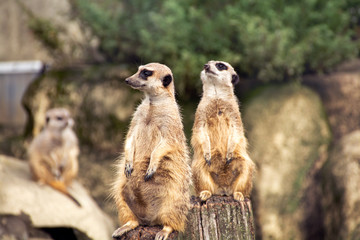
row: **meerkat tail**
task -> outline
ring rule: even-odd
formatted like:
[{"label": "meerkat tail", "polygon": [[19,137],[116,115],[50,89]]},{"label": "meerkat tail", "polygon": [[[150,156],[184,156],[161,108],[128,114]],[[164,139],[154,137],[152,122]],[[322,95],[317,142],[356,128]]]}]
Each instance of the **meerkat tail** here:
[{"label": "meerkat tail", "polygon": [[81,207],[81,205],[78,200],[75,199],[68,191],[64,183],[60,181],[53,181],[49,182],[49,185],[53,188],[59,191],[71,199],[77,206]]}]

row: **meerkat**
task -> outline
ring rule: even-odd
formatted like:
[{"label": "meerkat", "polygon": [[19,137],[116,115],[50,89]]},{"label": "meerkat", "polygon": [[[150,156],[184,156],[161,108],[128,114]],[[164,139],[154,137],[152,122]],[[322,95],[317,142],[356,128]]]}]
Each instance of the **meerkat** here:
[{"label": "meerkat", "polygon": [[201,78],[203,85],[203,94],[196,111],[192,134],[191,143],[194,153],[192,165],[193,183],[197,194],[204,202],[213,195],[222,195],[233,196],[236,201],[243,201],[245,197],[249,197],[252,189],[252,177],[255,169],[255,165],[249,156],[247,150],[247,140],[244,135],[244,131],[238,101],[234,93],[234,85],[238,83],[239,77],[231,65],[225,62],[215,61],[209,61],[205,66],[201,74]]},{"label": "meerkat", "polygon": [[76,136],[72,129],[74,122],[68,110],[63,108],[54,108],[46,111],[46,122],[43,130],[34,138],[29,147],[28,152],[30,167],[34,180],[42,184],[48,185],[64,194],[70,198],[79,206],[81,206],[79,202],[69,193],[68,188],[78,173],[78,159],[79,152],[78,141]]},{"label": "meerkat", "polygon": [[166,239],[173,230],[184,231],[186,218],[190,203],[189,188],[191,180],[191,169],[189,163],[189,156],[181,118],[178,106],[175,100],[173,74],[167,66],[157,63],[152,63],[139,67],[137,72],[124,81],[133,88],[144,92],[145,97],[133,115],[124,146],[124,152],[117,167],[117,176],[111,192],[117,206],[120,226],[113,234],[114,239],[118,237],[140,225],[163,225],[163,229],[156,234],[155,240]]}]

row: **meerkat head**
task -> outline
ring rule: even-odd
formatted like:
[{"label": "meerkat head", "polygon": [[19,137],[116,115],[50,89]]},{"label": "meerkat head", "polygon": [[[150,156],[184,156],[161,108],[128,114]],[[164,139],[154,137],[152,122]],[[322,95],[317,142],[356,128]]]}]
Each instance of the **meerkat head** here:
[{"label": "meerkat head", "polygon": [[173,75],[170,69],[165,65],[157,63],[150,63],[146,65],[139,66],[138,70],[135,74],[130,77],[126,78],[125,82],[131,86],[132,88],[140,90],[145,92],[153,96],[162,95],[160,94],[168,93],[174,96],[174,90]]},{"label": "meerkat head", "polygon": [[64,108],[55,108],[48,110],[46,113],[46,121],[45,128],[53,130],[62,130],[66,128],[67,127],[72,127],[74,123],[73,119],[72,119],[68,110]]},{"label": "meerkat head", "polygon": [[211,60],[206,65],[205,63],[203,71],[201,73],[201,79],[203,83],[204,84],[211,83],[216,85],[217,86],[225,86],[232,87],[238,83],[239,81],[239,77],[233,68],[229,63],[221,61],[215,61]]}]

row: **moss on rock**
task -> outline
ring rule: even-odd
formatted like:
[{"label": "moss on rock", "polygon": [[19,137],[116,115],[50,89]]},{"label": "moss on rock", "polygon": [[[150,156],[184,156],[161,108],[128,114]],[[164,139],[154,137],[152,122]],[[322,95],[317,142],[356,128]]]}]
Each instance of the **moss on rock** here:
[{"label": "moss on rock", "polygon": [[324,206],[326,231],[325,238],[330,240],[334,239],[359,239],[360,229],[360,172],[360,129],[344,136],[339,142],[336,142],[329,155],[329,159],[324,166],[321,172],[324,195],[322,201]]},{"label": "moss on rock", "polygon": [[244,108],[244,123],[250,145],[250,155],[257,164],[258,172],[255,182],[255,203],[260,234],[265,239],[273,238],[278,239],[304,239],[304,234],[300,229],[305,217],[304,203],[305,193],[310,181],[309,174],[322,153],[326,150],[331,138],[330,132],[320,99],[314,92],[298,84],[290,84],[286,85],[267,86],[250,100]]}]

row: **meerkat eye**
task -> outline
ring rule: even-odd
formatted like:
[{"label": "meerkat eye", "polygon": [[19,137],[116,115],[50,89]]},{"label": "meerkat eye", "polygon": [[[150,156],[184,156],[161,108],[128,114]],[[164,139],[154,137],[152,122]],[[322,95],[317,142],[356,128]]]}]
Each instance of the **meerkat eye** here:
[{"label": "meerkat eye", "polygon": [[229,69],[228,68],[225,64],[221,63],[216,63],[216,65],[215,65],[218,70],[221,71]]},{"label": "meerkat eye", "polygon": [[63,119],[63,117],[59,117],[61,116],[57,117],[57,120],[62,121]]},{"label": "meerkat eye", "polygon": [[50,119],[50,117],[46,117],[46,123],[49,123]]},{"label": "meerkat eye", "polygon": [[153,75],[153,71],[152,71],[145,69],[141,71],[139,75],[140,77],[141,78],[145,80],[149,77]]}]

